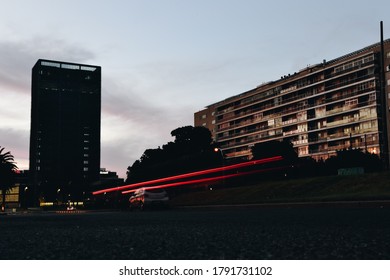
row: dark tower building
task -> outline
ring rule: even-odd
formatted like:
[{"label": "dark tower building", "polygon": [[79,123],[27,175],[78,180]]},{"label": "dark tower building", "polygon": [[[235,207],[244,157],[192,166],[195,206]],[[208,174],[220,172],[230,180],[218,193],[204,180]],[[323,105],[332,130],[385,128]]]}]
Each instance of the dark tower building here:
[{"label": "dark tower building", "polygon": [[39,59],[32,70],[32,96],[31,119],[30,152],[30,169],[32,184],[35,189],[36,198],[43,202],[49,203],[59,201],[80,201],[84,195],[93,189],[93,184],[99,180],[100,162],[100,131],[101,109],[101,67],[45,60]]}]

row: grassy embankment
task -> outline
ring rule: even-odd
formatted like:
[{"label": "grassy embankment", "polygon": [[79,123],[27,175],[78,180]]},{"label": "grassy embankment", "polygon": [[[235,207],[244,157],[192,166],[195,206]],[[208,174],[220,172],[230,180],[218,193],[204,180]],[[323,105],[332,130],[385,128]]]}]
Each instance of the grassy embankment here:
[{"label": "grassy embankment", "polygon": [[225,205],[266,203],[295,202],[318,202],[343,201],[390,200],[390,172],[383,172],[381,173],[375,173],[359,175],[318,177],[312,178],[284,180],[278,181],[268,181],[252,185],[237,187],[222,188],[211,191],[207,190],[189,193],[172,198],[172,204],[177,206],[184,205]]}]

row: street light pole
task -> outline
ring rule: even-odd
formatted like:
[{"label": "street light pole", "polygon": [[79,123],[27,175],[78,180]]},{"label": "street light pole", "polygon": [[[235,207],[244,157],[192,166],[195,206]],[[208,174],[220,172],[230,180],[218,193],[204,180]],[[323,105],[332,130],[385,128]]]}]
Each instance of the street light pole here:
[{"label": "street light pole", "polygon": [[219,148],[215,147],[214,150],[215,153],[219,153],[221,158],[221,167],[223,167],[222,175],[223,177],[223,185],[225,188],[225,169],[224,171],[225,163],[225,159],[223,151]]}]

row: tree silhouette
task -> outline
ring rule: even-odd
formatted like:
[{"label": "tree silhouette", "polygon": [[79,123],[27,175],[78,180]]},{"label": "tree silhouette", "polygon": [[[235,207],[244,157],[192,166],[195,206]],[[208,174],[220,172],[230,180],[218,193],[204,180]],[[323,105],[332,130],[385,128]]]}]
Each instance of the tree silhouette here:
[{"label": "tree silhouette", "polygon": [[252,153],[253,159],[260,159],[277,156],[281,156],[286,160],[293,162],[298,158],[297,154],[293,147],[292,143],[288,141],[283,141],[271,140],[271,141],[260,143],[255,144],[252,148]]},{"label": "tree silhouette", "polygon": [[0,188],[2,192],[2,202],[1,211],[4,212],[5,210],[6,197],[6,193],[14,186],[15,180],[15,176],[17,168],[16,164],[15,164],[13,155],[9,152],[3,153],[4,149],[0,147]]},{"label": "tree silhouette", "polygon": [[219,155],[213,151],[211,132],[207,128],[201,127],[185,126],[173,130],[170,135],[176,138],[172,141],[160,147],[153,149],[146,149],[140,158],[133,163],[133,165],[128,167],[127,178],[126,182],[130,182],[173,175],[194,170],[198,170],[220,162]]},{"label": "tree silhouette", "polygon": [[171,136],[175,137],[174,145],[177,150],[178,154],[185,154],[196,153],[204,151],[210,148],[210,145],[212,141],[211,133],[208,129],[204,127],[199,127],[185,126],[176,129],[171,132]]},{"label": "tree silhouette", "polygon": [[349,168],[360,167],[364,168],[364,172],[377,172],[383,169],[382,163],[379,157],[375,154],[365,153],[359,149],[353,149],[351,150],[343,150],[337,151],[337,156],[333,156],[326,160],[326,166],[328,170],[331,174],[337,174],[337,170],[341,168]]}]

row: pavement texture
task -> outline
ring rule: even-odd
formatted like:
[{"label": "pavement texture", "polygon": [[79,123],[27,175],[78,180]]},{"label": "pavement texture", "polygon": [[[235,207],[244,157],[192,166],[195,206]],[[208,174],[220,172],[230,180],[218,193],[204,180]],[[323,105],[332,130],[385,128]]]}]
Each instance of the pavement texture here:
[{"label": "pavement texture", "polygon": [[128,212],[91,212],[85,211],[73,213],[30,213],[0,216],[0,230],[1,234],[0,259],[30,260],[31,259],[52,260],[81,259],[86,260],[171,259],[258,259],[297,260],[318,259],[325,260],[358,259],[367,260],[390,259],[390,208],[379,205],[364,207],[336,207],[308,207],[268,207],[200,208],[172,209],[160,211]]}]

